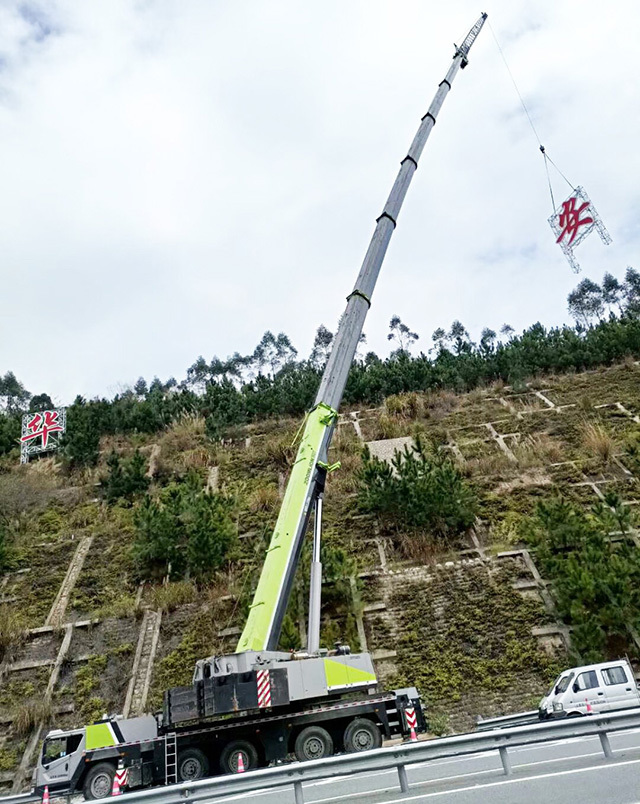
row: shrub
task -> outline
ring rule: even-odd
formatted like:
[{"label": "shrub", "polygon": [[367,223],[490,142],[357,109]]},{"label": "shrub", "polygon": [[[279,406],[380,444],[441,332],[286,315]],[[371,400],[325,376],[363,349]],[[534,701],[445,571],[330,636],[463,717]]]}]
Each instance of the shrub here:
[{"label": "shrub", "polygon": [[407,419],[416,419],[421,415],[423,408],[422,398],[415,392],[394,395],[387,397],[384,404],[385,412],[390,416],[395,416]]},{"label": "shrub", "polygon": [[34,728],[41,724],[48,725],[51,721],[53,715],[51,702],[47,700],[37,700],[26,703],[20,705],[16,711],[13,720],[13,730],[16,735],[21,738],[28,736]]},{"label": "shrub", "polygon": [[6,605],[0,605],[0,662],[3,660],[11,648],[16,646],[22,642],[26,634],[26,629],[21,615]]},{"label": "shrub", "polygon": [[300,643],[300,634],[293,620],[289,614],[284,617],[278,646],[280,650],[299,650],[301,646]]},{"label": "shrub", "polygon": [[363,465],[359,474],[360,484],[359,501],[362,508],[368,512],[375,513],[395,525],[426,529],[437,536],[446,537],[458,535],[469,527],[475,519],[477,504],[475,493],[466,482],[458,468],[444,455],[441,449],[428,448],[418,436],[413,446],[395,455],[391,465],[372,457],[365,448]]},{"label": "shrub", "polygon": [[140,451],[136,450],[132,457],[128,459],[121,459],[116,452],[112,451],[107,461],[108,473],[103,482],[106,498],[110,503],[122,498],[131,500],[135,496],[146,491],[150,483],[150,479],[146,475],[146,462]]},{"label": "shrub", "polygon": [[167,487],[157,500],[147,494],[137,509],[134,516],[136,535],[133,548],[134,558],[143,577],[166,575],[179,578],[188,572],[198,580],[202,580],[223,565],[236,534],[236,528],[232,517],[233,501],[223,495],[206,491],[198,474],[191,470],[185,482]]},{"label": "shrub", "polygon": [[278,489],[273,486],[260,486],[251,493],[249,500],[249,507],[252,512],[265,511],[271,511],[276,507],[279,501]]},{"label": "shrub", "polygon": [[614,443],[613,439],[600,424],[594,423],[585,424],[583,436],[583,442],[586,449],[595,457],[601,461],[604,465],[608,465],[612,460],[614,453]]},{"label": "shrub", "polygon": [[133,616],[136,612],[136,598],[133,594],[124,593],[115,599],[98,607],[94,612],[95,617],[101,619],[107,619],[112,618],[117,619],[121,619]]},{"label": "shrub", "polygon": [[150,601],[152,608],[159,611],[166,612],[170,612],[185,604],[191,603],[196,599],[197,591],[195,587],[192,583],[185,581],[164,584],[153,589],[151,594]]},{"label": "shrub", "polygon": [[0,772],[12,771],[17,766],[19,761],[17,749],[0,748]]},{"label": "shrub", "polygon": [[429,712],[428,717],[428,731],[433,734],[439,737],[446,735],[449,731],[449,717],[446,713],[440,712]]}]

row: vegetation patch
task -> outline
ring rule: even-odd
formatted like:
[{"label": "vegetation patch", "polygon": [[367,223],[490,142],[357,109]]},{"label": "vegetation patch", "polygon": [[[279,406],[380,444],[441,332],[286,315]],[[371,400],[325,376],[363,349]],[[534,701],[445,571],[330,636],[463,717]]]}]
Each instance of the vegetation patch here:
[{"label": "vegetation patch", "polygon": [[[615,494],[607,494],[604,503],[599,502],[586,509],[562,498],[553,499],[539,504],[534,517],[523,525],[526,538],[536,549],[536,558],[547,578],[553,581],[553,590],[561,617],[572,626],[572,645],[579,660],[593,662],[619,656],[621,644],[625,651],[637,658],[639,652],[629,632],[640,627],[640,552],[628,536],[633,521],[631,512]],[[610,533],[618,533],[623,537],[613,542]]]},{"label": "vegetation patch", "polygon": [[556,674],[564,657],[550,656],[541,650],[530,629],[547,621],[540,602],[524,598],[512,588],[513,577],[509,569],[467,565],[460,568],[436,570],[427,581],[406,581],[396,585],[390,599],[390,604],[397,626],[394,643],[397,654],[398,673],[387,682],[392,686],[416,685],[425,699],[429,711],[447,712],[459,701],[473,699],[476,713],[480,714],[483,696],[488,693],[508,694],[523,688],[523,682],[534,679],[542,691]]},{"label": "vegetation patch", "polygon": [[411,534],[405,541],[404,546],[408,554],[416,557],[420,551],[416,544],[432,537],[444,539],[459,536],[473,523],[477,509],[476,495],[467,483],[459,470],[440,449],[428,446],[418,437],[414,445],[395,455],[390,465],[372,456],[366,450],[362,468],[359,475],[361,483],[359,501],[363,510],[378,515],[389,527],[411,529]]},{"label": "vegetation patch", "polygon": [[207,577],[224,564],[227,554],[235,539],[236,531],[232,516],[233,502],[230,498],[204,490],[200,475],[194,471],[190,471],[184,483],[172,484],[162,491],[156,499],[147,494],[135,512],[136,535],[133,550],[134,560],[142,577],[160,577],[169,575],[174,578],[180,578],[187,573],[199,579]]}]

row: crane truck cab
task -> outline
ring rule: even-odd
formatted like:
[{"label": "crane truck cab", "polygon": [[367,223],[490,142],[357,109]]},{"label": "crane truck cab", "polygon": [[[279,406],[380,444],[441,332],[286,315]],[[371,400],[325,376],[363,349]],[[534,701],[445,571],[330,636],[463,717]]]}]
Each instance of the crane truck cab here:
[{"label": "crane truck cab", "polygon": [[632,669],[626,659],[609,662],[575,667],[562,672],[554,682],[546,696],[541,700],[538,713],[541,720],[566,717],[572,717],[640,706],[640,695]]},{"label": "crane truck cab", "polygon": [[46,786],[52,796],[82,791],[86,800],[103,798],[110,795],[114,776],[119,759],[129,754],[134,772],[139,767],[142,782],[142,764],[138,761],[146,745],[151,747],[159,734],[155,717],[147,716],[127,719],[119,716],[104,719],[82,728],[65,731],[58,729],[48,732],[45,738],[32,779],[32,789],[41,796]]}]

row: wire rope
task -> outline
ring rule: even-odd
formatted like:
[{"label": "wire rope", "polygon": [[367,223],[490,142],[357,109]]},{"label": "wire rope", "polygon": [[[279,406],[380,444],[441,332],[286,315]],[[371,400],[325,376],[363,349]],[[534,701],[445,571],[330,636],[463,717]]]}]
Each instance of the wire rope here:
[{"label": "wire rope", "polygon": [[487,20],[488,25],[496,45],[523,109],[537,142],[544,159],[545,169],[553,210],[555,212],[556,206],[553,191],[551,177],[549,171],[549,164],[551,164],[559,174],[563,178],[573,191],[576,189],[554,162],[547,153],[545,148],[540,139],[532,118],[502,49],[491,23]]}]

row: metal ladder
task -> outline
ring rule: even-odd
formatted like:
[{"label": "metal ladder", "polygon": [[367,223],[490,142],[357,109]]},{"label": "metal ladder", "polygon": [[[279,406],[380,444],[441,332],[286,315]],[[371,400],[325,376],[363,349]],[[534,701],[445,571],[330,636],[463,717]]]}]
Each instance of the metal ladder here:
[{"label": "metal ladder", "polygon": [[177,752],[176,733],[171,733],[166,735],[165,740],[165,782],[167,785],[177,783]]}]

